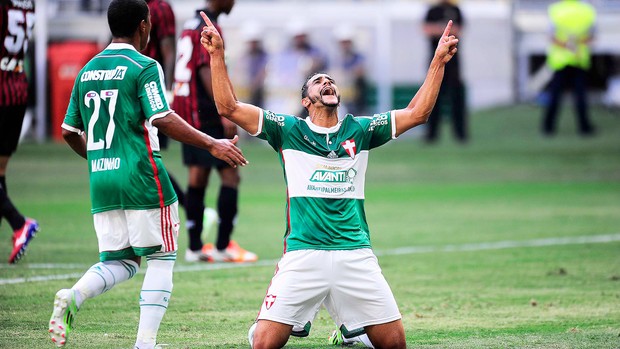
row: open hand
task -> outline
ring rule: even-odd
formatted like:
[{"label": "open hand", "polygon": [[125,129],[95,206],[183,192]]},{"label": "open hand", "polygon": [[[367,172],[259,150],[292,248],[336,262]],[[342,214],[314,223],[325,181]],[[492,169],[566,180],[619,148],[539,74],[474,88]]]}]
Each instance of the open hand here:
[{"label": "open hand", "polygon": [[209,151],[211,154],[219,159],[226,161],[231,167],[244,166],[249,163],[244,157],[241,150],[235,145],[238,141],[239,138],[236,134],[233,139],[214,139],[214,143]]}]

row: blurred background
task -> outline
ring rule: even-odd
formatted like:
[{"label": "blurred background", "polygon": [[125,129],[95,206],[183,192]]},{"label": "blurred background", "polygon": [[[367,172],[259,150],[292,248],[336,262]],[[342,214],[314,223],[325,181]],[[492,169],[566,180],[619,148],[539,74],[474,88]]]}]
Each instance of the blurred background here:
[{"label": "blurred background", "polygon": [[[268,58],[263,106],[278,112],[295,114],[300,108],[298,94],[301,81],[293,81],[290,88],[282,79],[282,64],[278,64],[278,54],[285,50],[292,37],[302,31],[306,32],[309,41],[322,50],[330,72],[338,77],[336,62],[339,57],[339,39],[348,38],[364,58],[363,65],[366,80],[364,113],[368,114],[405,106],[424,78],[428,66],[429,48],[422,28],[427,8],[436,1],[424,0],[349,0],[313,1],[310,7],[307,1],[285,0],[238,0],[232,12],[218,18],[226,39],[229,68],[240,98],[247,101],[250,97],[249,82],[244,73],[243,60],[249,40],[260,40]],[[548,0],[463,0],[455,2],[461,9],[465,22],[459,45],[460,64],[468,109],[473,111],[518,103],[540,102],[541,92],[550,78],[544,64],[545,54],[550,38],[550,26],[547,13]],[[31,98],[31,106],[23,130],[25,137],[41,142],[50,139],[60,139],[60,124],[64,116],[74,78],[85,62],[109,43],[110,37],[105,14],[110,0],[37,0],[37,14],[30,70],[34,77]],[[620,75],[620,0],[592,0],[591,4],[597,9],[596,36],[592,46],[593,64],[588,74],[589,96],[593,103],[613,108],[620,106],[620,93],[617,88]],[[175,14],[178,37],[185,21],[193,16],[195,9],[206,6],[203,0],[170,0]]]}]

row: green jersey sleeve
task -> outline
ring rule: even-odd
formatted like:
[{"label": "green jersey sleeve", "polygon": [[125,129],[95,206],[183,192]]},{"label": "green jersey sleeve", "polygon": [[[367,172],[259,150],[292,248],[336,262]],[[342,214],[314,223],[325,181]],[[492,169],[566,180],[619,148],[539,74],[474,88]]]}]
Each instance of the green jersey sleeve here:
[{"label": "green jersey sleeve", "polygon": [[81,117],[79,106],[80,106],[79,99],[78,79],[81,77],[81,71],[77,78],[73,86],[68,108],[63,122],[67,125],[83,131],[84,129],[83,121]]},{"label": "green jersey sleeve", "polygon": [[369,149],[375,148],[385,144],[389,141],[396,138],[395,133],[395,123],[393,117],[394,113],[391,111],[377,114],[376,114],[369,118],[360,118],[358,119],[365,131],[364,133]]},{"label": "green jersey sleeve", "polygon": [[152,64],[150,64],[141,71],[138,80],[138,96],[146,119],[150,119],[154,116],[159,115],[170,110],[165,95],[163,72],[162,68],[156,61],[152,61]]},{"label": "green jersey sleeve", "polygon": [[265,140],[270,144],[273,149],[277,151],[282,147],[283,143],[284,137],[297,122],[299,119],[295,116],[283,114],[276,114],[267,110],[263,110],[263,114],[259,124],[259,132],[257,135],[258,138]]}]

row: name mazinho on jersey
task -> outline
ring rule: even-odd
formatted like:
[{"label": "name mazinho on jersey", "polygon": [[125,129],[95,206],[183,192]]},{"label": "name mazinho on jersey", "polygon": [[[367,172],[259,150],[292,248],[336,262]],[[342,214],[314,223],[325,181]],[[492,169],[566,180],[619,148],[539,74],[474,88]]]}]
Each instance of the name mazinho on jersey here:
[{"label": "name mazinho on jersey", "polygon": [[103,158],[92,160],[91,161],[91,172],[95,172],[112,170],[116,170],[120,168],[121,163],[121,159],[117,157],[118,158]]},{"label": "name mazinho on jersey", "polygon": [[99,81],[110,80],[123,80],[128,67],[124,66],[118,66],[114,69],[108,70],[96,70],[86,71],[82,74],[81,78],[81,82],[89,81],[93,81],[101,80]]}]

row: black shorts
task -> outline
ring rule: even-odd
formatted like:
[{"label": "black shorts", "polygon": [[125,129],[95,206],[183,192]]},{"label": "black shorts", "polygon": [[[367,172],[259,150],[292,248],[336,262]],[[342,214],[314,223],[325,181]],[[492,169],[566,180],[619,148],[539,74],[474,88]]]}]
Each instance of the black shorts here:
[{"label": "black shorts", "polygon": [[159,142],[160,150],[165,150],[168,148],[169,142],[169,137],[160,131],[158,129],[158,138]]},{"label": "black shorts", "polygon": [[[211,168],[214,167],[218,169],[229,167],[228,163],[213,156],[210,152],[205,149],[192,146],[183,143],[182,146],[183,163],[187,166],[199,166],[207,168]],[[222,126],[203,128],[201,131],[216,139],[224,138],[224,130]]]},{"label": "black shorts", "polygon": [[26,109],[26,105],[20,105],[18,106],[0,106],[0,156],[9,156],[13,154],[17,148],[24,118]]}]

